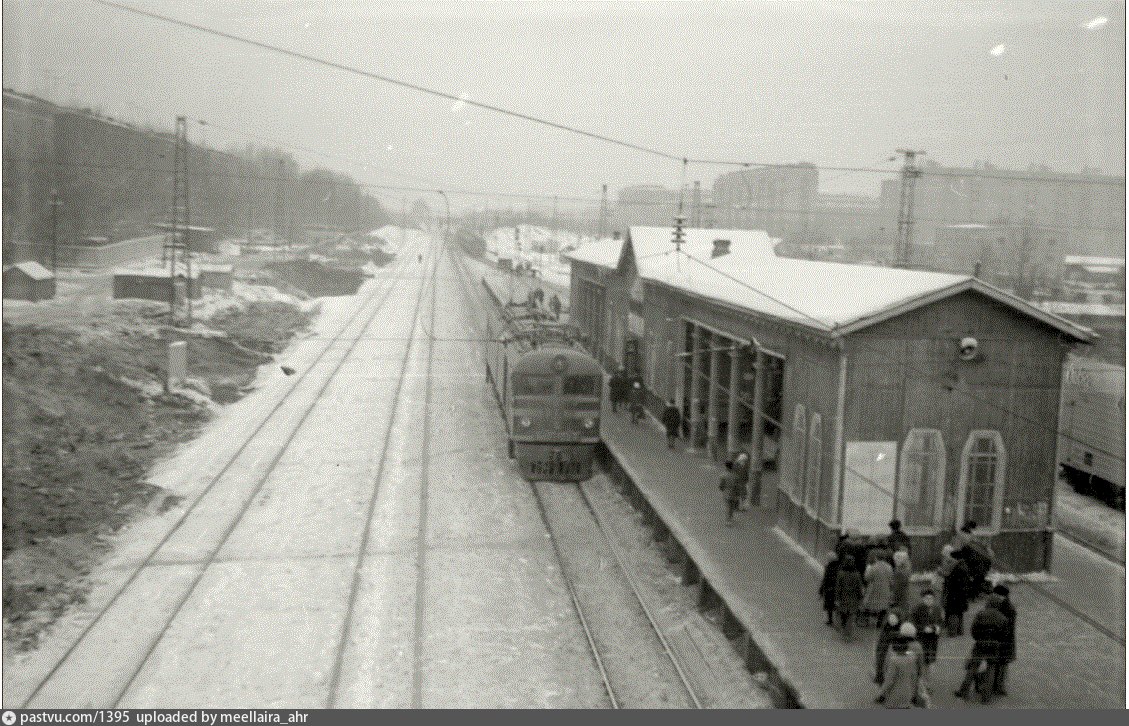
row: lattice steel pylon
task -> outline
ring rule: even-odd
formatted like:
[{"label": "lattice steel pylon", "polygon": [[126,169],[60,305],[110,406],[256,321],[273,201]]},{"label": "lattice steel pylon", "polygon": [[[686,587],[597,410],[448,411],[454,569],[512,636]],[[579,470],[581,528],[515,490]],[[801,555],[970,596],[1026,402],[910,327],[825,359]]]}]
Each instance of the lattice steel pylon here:
[{"label": "lattice steel pylon", "polygon": [[177,324],[178,290],[178,281],[183,274],[183,282],[187,324],[192,325],[192,277],[190,236],[190,223],[187,124],[185,116],[178,116],[176,120],[173,179],[173,196],[168,233],[163,250],[163,258],[167,259],[169,265],[170,299],[170,317],[173,324]]},{"label": "lattice steel pylon", "polygon": [[916,157],[925,155],[925,151],[917,151],[898,148],[897,153],[905,157],[902,173],[899,206],[897,245],[895,259],[895,266],[902,268],[909,268],[909,255],[914,221],[913,214],[915,181],[922,174],[921,170],[916,164]]}]

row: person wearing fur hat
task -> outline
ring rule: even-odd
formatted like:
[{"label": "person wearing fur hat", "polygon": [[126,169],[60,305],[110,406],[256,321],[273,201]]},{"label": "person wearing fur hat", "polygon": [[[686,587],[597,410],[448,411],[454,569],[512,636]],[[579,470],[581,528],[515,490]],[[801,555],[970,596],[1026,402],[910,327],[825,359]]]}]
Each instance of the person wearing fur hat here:
[{"label": "person wearing fur hat", "polygon": [[960,686],[954,694],[960,698],[968,698],[974,683],[983,703],[989,703],[994,695],[996,680],[996,670],[1002,645],[1007,635],[1009,621],[1000,609],[1004,599],[996,594],[990,594],[985,605],[975,617],[971,626],[971,632],[974,642],[968,659],[965,666],[965,676]]},{"label": "person wearing fur hat", "polygon": [[951,570],[944,580],[944,609],[947,621],[948,636],[957,637],[963,635],[964,615],[968,608],[969,602],[969,589],[971,585],[971,578],[968,567],[964,560],[964,549],[953,551],[950,556],[954,559],[955,563]]},{"label": "person wearing fur hat", "polygon": [[999,656],[997,660],[994,685],[994,694],[1002,696],[1007,696],[1006,685],[1007,674],[1010,663],[1014,661],[1016,656],[1016,622],[1017,612],[1009,596],[1011,592],[1007,586],[1001,584],[994,587],[993,594],[1003,599],[998,609],[1008,619],[1008,627],[1000,646]]}]

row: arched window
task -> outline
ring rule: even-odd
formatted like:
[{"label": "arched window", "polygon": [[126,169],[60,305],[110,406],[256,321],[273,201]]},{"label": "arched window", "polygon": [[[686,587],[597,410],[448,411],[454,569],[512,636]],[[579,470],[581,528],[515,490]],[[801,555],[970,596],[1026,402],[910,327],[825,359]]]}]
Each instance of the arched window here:
[{"label": "arched window", "polygon": [[820,414],[814,412],[811,416],[810,427],[808,434],[806,456],[806,488],[804,498],[804,505],[809,514],[815,517],[817,513],[821,483],[822,463],[822,419]]},{"label": "arched window", "polygon": [[957,501],[957,518],[959,525],[974,520],[980,530],[995,532],[1000,528],[1006,466],[1006,454],[1001,434],[994,430],[977,430],[970,433],[962,453],[962,468]]},{"label": "arched window", "polygon": [[806,411],[803,404],[798,404],[795,409],[793,421],[792,439],[791,446],[792,451],[789,457],[789,495],[795,503],[800,504],[803,500],[805,459],[804,454],[807,435],[806,416]]},{"label": "arched window", "polygon": [[945,477],[946,459],[943,438],[940,431],[932,429],[910,429],[902,448],[899,470],[899,480],[895,505],[896,516],[907,529],[918,528],[932,528],[940,526]]}]

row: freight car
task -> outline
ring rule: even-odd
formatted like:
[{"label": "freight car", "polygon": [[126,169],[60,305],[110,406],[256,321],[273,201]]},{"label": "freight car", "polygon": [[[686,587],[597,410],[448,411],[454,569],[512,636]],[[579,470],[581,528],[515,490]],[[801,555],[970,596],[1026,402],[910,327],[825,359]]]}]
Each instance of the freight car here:
[{"label": "freight car", "polygon": [[1060,417],[1059,461],[1064,477],[1078,492],[1093,496],[1119,509],[1124,509],[1125,495],[1125,452],[1126,430],[1125,368],[1094,359],[1070,355],[1064,368]]}]

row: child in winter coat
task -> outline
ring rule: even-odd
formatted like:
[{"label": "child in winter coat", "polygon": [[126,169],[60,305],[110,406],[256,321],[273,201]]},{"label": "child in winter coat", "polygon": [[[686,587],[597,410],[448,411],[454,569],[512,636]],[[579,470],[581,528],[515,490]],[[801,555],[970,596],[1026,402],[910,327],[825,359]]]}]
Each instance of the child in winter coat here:
[{"label": "child in winter coat", "polygon": [[911,619],[917,630],[917,636],[922,646],[924,658],[923,678],[927,678],[931,669],[931,665],[936,661],[940,635],[944,620],[942,609],[936,602],[936,597],[933,589],[927,589],[922,593],[921,601],[913,610]]}]

